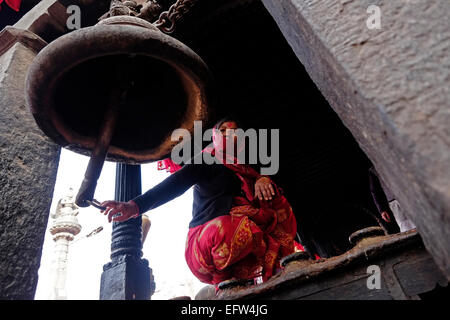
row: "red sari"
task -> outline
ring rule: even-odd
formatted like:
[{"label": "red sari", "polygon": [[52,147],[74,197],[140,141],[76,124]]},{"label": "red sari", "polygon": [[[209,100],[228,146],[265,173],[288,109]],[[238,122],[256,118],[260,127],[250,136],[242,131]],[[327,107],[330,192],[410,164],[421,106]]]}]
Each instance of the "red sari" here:
[{"label": "red sari", "polygon": [[[190,229],[187,237],[185,255],[186,261],[191,271],[200,281],[210,284],[217,284],[223,281],[234,278],[243,279],[253,279],[262,275],[264,281],[273,275],[279,267],[280,258],[295,252],[296,248],[295,238],[297,230],[297,223],[291,207],[279,188],[272,182],[276,194],[269,201],[261,200],[254,196],[254,187],[256,180],[262,177],[254,169],[247,165],[237,163],[236,158],[220,162],[236,173],[241,181],[241,185],[244,196],[234,197],[232,207],[228,215],[220,216],[201,225]],[[208,152],[223,160],[230,157],[223,151],[224,140],[213,134],[214,148],[207,148],[202,152]],[[169,169],[167,161],[163,164]],[[163,169],[161,163],[159,168]]]},{"label": "red sari", "polygon": [[259,200],[260,205],[256,205],[241,197],[234,198],[234,202],[229,214],[225,216],[220,216],[202,225],[190,229],[188,235],[186,246],[185,257],[188,265],[192,272],[200,281],[211,284],[216,284],[232,278],[245,279],[252,279],[262,275],[264,280],[270,278],[279,266],[280,258],[295,252],[296,219],[290,206],[285,197],[278,193],[274,198],[266,203]]}]

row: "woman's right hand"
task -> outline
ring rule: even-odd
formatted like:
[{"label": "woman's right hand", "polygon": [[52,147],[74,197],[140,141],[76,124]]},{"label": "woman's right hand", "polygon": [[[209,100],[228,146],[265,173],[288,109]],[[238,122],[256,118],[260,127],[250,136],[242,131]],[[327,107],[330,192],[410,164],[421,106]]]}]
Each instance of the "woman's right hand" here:
[{"label": "woman's right hand", "polygon": [[[131,200],[127,202],[109,201],[105,201],[100,205],[107,208],[100,212],[108,216],[108,221],[121,222],[128,220],[132,218],[135,218],[139,216],[139,208],[134,201]],[[113,216],[119,213],[121,214],[115,217]]]},{"label": "woman's right hand", "polygon": [[272,183],[271,179],[265,176],[263,176],[258,179],[255,184],[255,196],[259,198],[261,200],[265,199],[263,200],[269,201],[267,200],[272,200],[272,197],[275,196],[275,191],[272,185]]}]

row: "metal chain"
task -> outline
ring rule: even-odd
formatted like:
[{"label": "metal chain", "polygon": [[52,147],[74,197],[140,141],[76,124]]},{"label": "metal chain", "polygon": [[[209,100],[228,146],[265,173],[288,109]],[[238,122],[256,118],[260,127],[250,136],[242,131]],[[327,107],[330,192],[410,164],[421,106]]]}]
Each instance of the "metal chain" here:
[{"label": "metal chain", "polygon": [[192,7],[200,0],[177,0],[169,9],[168,11],[162,12],[157,21],[156,20],[153,24],[162,31],[169,34],[175,32],[175,26],[176,22],[192,9]]}]

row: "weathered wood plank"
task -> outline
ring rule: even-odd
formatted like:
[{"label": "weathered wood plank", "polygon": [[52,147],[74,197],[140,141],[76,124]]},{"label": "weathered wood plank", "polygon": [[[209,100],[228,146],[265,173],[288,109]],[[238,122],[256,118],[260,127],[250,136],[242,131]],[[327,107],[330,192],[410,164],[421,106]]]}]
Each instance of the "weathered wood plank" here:
[{"label": "weathered wood plank", "polygon": [[[313,80],[371,160],[383,179],[399,201],[406,214],[417,226],[428,250],[441,269],[450,280],[450,177],[450,70],[450,20],[448,16],[450,2],[439,0],[416,1],[398,0],[361,1],[317,0],[262,0],[265,6],[274,18],[287,40]],[[371,14],[366,11],[375,3],[381,11],[381,24],[379,29],[371,29],[366,26]]]}]

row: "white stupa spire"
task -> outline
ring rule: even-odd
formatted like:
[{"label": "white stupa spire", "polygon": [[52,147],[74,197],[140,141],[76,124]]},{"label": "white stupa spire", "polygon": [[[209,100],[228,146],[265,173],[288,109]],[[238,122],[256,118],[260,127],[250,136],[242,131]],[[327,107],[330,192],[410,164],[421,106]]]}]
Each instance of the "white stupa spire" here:
[{"label": "white stupa spire", "polygon": [[79,212],[79,208],[75,203],[75,196],[72,188],[70,188],[69,192],[66,196],[59,200],[55,213],[50,215],[52,219],[54,219],[52,227],[49,229],[55,242],[55,249],[54,253],[55,257],[54,264],[54,281],[52,291],[50,297],[51,300],[65,300],[67,297],[65,287],[67,268],[69,244],[81,230],[81,225],[78,223],[77,216]]}]

